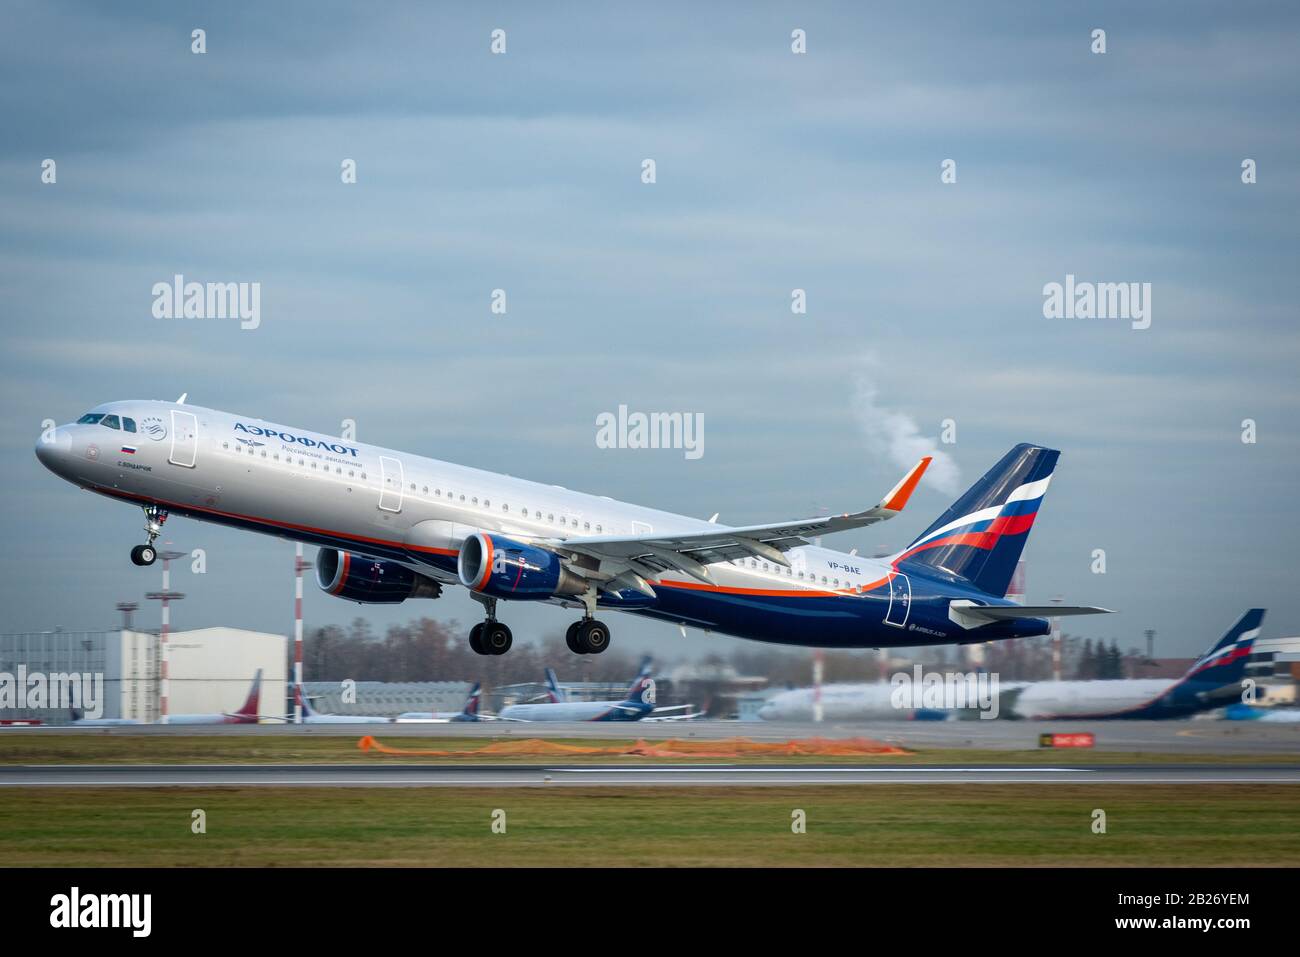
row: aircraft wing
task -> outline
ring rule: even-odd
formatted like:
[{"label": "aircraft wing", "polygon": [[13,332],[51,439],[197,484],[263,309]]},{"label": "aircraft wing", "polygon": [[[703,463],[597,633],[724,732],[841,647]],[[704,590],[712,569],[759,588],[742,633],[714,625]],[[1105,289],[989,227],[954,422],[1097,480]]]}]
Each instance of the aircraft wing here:
[{"label": "aircraft wing", "polygon": [[[807,543],[810,537],[865,527],[891,518],[902,510],[931,461],[928,456],[921,459],[877,505],[862,511],[779,523],[630,537],[598,536],[543,540],[542,544],[558,552],[567,551],[608,563],[624,572],[610,578],[606,587],[616,590],[627,587],[653,596],[653,590],[645,580],[669,571],[679,571],[705,582],[710,581],[707,564],[755,556],[789,567],[782,552]],[[574,569],[580,573],[585,570],[579,565]]]},{"label": "aircraft wing", "polygon": [[684,705],[667,708],[656,709],[651,715],[641,719],[644,722],[659,722],[688,720],[705,716],[705,711],[677,714],[660,713],[686,709],[691,705]]}]

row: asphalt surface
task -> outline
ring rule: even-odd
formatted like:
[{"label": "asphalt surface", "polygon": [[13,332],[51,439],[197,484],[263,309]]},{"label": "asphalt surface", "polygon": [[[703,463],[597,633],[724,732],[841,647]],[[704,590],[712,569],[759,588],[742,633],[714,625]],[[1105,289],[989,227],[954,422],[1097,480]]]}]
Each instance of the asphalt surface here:
[{"label": "asphalt surface", "polygon": [[1164,721],[1042,721],[978,720],[945,722],[885,721],[850,724],[696,720],[679,722],[523,723],[494,722],[437,724],[313,725],[289,726],[285,724],[98,728],[49,727],[0,729],[0,748],[6,735],[108,734],[113,735],[320,735],[355,738],[368,734],[383,740],[407,737],[574,738],[666,738],[709,739],[744,737],[761,741],[780,741],[812,737],[842,738],[865,737],[912,749],[958,748],[1011,751],[1036,748],[1042,732],[1092,732],[1096,737],[1096,750],[1172,754],[1300,754],[1300,725],[1216,720]]},{"label": "asphalt surface", "polygon": [[1204,765],[1125,765],[1090,768],[1017,766],[1009,763],[1006,767],[966,767],[947,765],[895,767],[732,765],[662,765],[641,768],[609,765],[453,766],[437,765],[94,765],[0,766],[0,787],[217,787],[341,787],[445,786],[468,787],[577,786],[790,786],[837,784],[945,784],[964,783],[1113,784],[1300,783],[1300,767],[1260,765],[1242,766]]}]

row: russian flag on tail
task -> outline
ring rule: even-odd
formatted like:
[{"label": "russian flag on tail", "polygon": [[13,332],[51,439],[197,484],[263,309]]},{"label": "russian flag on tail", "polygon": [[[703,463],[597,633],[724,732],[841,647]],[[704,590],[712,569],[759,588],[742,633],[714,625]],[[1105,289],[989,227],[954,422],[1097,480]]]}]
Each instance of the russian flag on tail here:
[{"label": "russian flag on tail", "polygon": [[1047,489],[1060,453],[1056,450],[1023,443],[1014,447],[905,550],[893,559],[895,565],[925,566],[968,581],[984,592],[1000,598],[1006,594],[1026,540]]}]

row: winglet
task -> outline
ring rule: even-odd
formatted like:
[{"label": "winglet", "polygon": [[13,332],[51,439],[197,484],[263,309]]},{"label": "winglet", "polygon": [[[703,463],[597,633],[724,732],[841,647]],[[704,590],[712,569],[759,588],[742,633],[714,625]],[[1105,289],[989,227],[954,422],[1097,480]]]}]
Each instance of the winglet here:
[{"label": "winglet", "polygon": [[932,460],[932,456],[925,456],[912,469],[890,492],[883,501],[881,507],[887,510],[897,512],[902,511],[910,497]]}]

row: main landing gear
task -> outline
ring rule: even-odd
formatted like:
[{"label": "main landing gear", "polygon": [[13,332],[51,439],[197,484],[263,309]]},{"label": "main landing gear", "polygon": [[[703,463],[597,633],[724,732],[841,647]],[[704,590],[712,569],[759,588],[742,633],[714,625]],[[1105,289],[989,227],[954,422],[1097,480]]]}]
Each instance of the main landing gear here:
[{"label": "main landing gear", "polygon": [[495,619],[496,602],[495,598],[482,598],[475,596],[484,605],[487,616],[486,620],[472,627],[469,637],[470,648],[479,655],[503,655],[511,649],[513,639],[510,628]]},{"label": "main landing gear", "polygon": [[600,654],[608,648],[610,643],[610,631],[604,623],[593,618],[587,617],[569,626],[566,632],[566,643],[570,651],[576,654]]},{"label": "main landing gear", "polygon": [[135,546],[130,553],[131,561],[138,566],[150,566],[155,562],[157,555],[154,543],[168,517],[168,513],[160,507],[153,505],[142,506],[146,519],[146,524],[144,528],[148,537],[148,544]]}]

